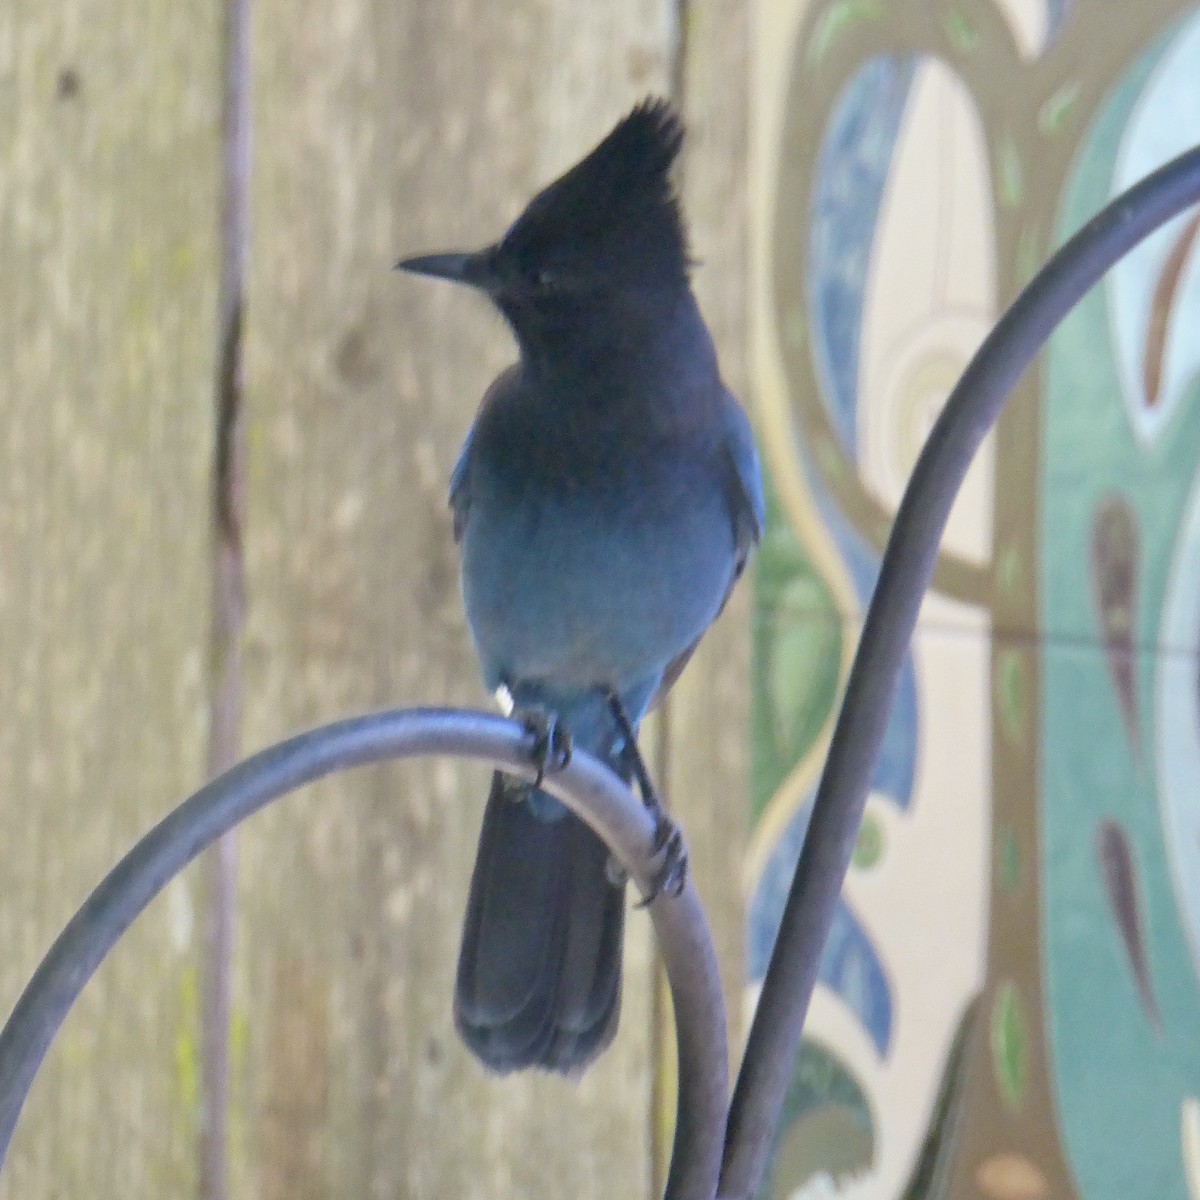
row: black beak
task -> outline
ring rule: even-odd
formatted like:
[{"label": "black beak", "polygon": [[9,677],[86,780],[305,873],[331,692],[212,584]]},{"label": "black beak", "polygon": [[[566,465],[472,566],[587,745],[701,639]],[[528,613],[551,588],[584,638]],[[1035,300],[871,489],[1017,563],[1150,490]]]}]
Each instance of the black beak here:
[{"label": "black beak", "polygon": [[483,288],[487,288],[488,278],[484,253],[443,253],[413,257],[397,261],[395,269]]}]

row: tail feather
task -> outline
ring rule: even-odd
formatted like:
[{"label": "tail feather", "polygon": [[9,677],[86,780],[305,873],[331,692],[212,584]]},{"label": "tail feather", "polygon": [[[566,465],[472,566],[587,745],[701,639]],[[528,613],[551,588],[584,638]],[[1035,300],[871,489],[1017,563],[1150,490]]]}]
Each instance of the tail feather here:
[{"label": "tail feather", "polygon": [[604,1049],[614,1035],[619,1014],[625,890],[609,880],[607,847],[583,822],[569,812],[545,821],[524,798],[528,787],[498,772],[493,776],[468,903],[458,966],[455,1002],[455,1021],[467,1045],[491,1069],[500,1073],[535,1066],[574,1075]]}]

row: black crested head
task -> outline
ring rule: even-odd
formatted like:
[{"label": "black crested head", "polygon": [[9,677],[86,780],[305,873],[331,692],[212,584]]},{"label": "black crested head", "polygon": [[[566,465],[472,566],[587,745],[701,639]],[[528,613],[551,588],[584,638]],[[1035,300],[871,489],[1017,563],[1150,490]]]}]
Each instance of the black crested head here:
[{"label": "black crested head", "polygon": [[499,242],[473,253],[441,253],[402,260],[396,267],[473,286],[487,293],[510,325],[527,355],[604,332],[593,319],[598,311],[625,306],[626,298],[688,289],[689,256],[681,209],[671,178],[671,168],[680,151],[684,135],[683,124],[667,100],[646,99],[621,120],[588,156],[537,194]]},{"label": "black crested head", "polygon": [[686,281],[689,262],[686,237],[680,205],[669,173],[685,138],[682,123],[668,101],[648,98],[621,120],[590,154],[536,196],[498,244],[497,255],[531,280],[542,279],[546,285],[570,290],[573,282],[585,288],[589,282],[646,280],[665,283]]}]

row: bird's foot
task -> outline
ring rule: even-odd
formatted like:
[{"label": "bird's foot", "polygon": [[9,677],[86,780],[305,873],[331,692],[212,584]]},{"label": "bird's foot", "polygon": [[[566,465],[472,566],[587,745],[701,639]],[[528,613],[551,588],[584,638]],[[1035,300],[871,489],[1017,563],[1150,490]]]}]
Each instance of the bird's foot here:
[{"label": "bird's foot", "polygon": [[[639,909],[646,908],[662,894],[675,898],[682,893],[687,877],[688,861],[681,831],[676,823],[660,809],[657,816],[654,844],[654,855],[662,861],[654,873],[649,891],[634,906]],[[607,862],[607,874],[610,884],[615,887],[625,887],[629,878],[629,873],[615,857],[610,855]]]},{"label": "bird's foot", "polygon": [[683,892],[687,880],[688,860],[680,827],[660,808],[656,813],[656,826],[654,840],[654,853],[661,860],[652,880],[650,891],[641,898],[636,907],[644,909],[662,894],[674,898]]},{"label": "bird's foot", "polygon": [[572,738],[553,713],[539,707],[525,707],[515,711],[514,715],[532,737],[530,757],[537,771],[532,786],[538,788],[546,776],[562,770],[569,764],[572,754]]},{"label": "bird's foot", "polygon": [[[606,692],[606,699],[623,741],[621,757],[631,776],[636,780],[643,802],[655,821],[654,854],[662,860],[652,881],[650,891],[638,902],[637,908],[645,908],[660,895],[678,896],[685,886],[687,875],[687,856],[680,829],[665,810],[640,753],[634,730],[618,694],[611,689]],[[610,878],[614,870],[620,872],[622,868],[610,862]]]}]

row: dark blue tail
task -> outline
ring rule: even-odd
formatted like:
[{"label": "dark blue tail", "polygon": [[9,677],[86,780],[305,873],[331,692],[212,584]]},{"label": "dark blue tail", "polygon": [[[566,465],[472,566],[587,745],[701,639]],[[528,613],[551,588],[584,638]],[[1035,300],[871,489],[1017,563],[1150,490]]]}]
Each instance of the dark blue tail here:
[{"label": "dark blue tail", "polygon": [[455,1001],[455,1023],[467,1044],[489,1069],[501,1073],[535,1066],[575,1075],[605,1048],[615,1034],[620,1002],[625,887],[612,883],[607,847],[579,818],[561,809],[549,820],[538,814],[558,809],[557,804],[531,806],[529,785],[497,771],[488,798],[468,902],[458,966]]}]

